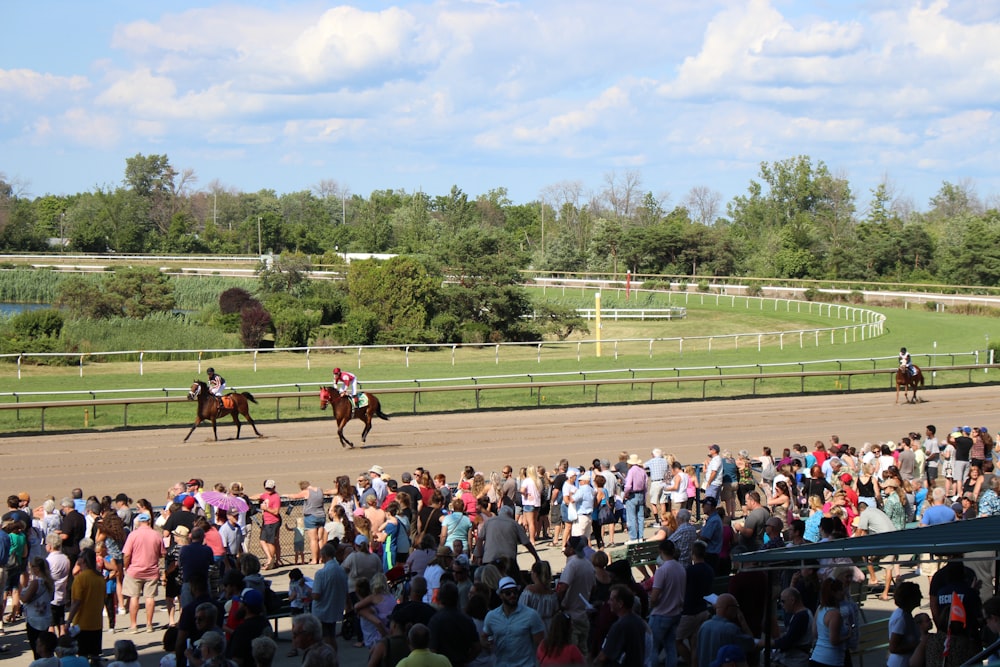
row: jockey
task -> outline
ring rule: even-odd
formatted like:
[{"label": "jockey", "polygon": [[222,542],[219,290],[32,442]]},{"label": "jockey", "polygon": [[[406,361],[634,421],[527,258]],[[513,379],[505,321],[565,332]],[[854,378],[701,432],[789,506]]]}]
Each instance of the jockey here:
[{"label": "jockey", "polygon": [[905,368],[908,374],[911,376],[915,375],[915,369],[912,363],[910,355],[905,347],[901,347],[899,355],[899,364],[900,368]]},{"label": "jockey", "polygon": [[333,370],[334,381],[335,385],[341,396],[349,394],[355,407],[357,406],[358,384],[356,376],[349,372],[343,371],[338,367]]},{"label": "jockey", "polygon": [[221,407],[222,403],[222,398],[223,394],[227,388],[225,379],[221,376],[216,374],[214,368],[210,367],[207,370],[209,391],[218,398]]}]

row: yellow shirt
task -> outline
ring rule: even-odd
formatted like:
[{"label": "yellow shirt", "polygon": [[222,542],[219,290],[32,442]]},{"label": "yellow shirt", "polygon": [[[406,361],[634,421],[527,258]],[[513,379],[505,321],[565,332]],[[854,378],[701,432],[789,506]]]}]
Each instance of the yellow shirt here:
[{"label": "yellow shirt", "polygon": [[103,613],[106,584],[102,576],[90,569],[85,569],[73,580],[72,591],[72,599],[82,601],[74,618],[69,619],[71,623],[79,626],[82,631],[103,630]]}]

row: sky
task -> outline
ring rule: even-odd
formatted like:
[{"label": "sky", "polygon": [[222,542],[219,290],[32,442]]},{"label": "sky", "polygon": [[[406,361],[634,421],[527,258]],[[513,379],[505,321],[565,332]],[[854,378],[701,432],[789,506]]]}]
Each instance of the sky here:
[{"label": "sky", "polygon": [[473,197],[502,186],[515,203],[534,201],[562,184],[579,183],[584,193],[599,194],[609,180],[632,174],[671,209],[694,187],[709,187],[728,199],[745,192],[762,164],[805,154],[849,181],[862,209],[872,189],[884,180],[921,211],[944,182],[971,184],[981,199],[995,202],[1000,186],[1000,3],[977,0],[625,0],[617,3],[591,0],[371,2],[154,2],[56,0],[6,3],[0,29],[0,173],[24,195],[67,194],[121,185],[127,157],[165,153],[176,170],[193,169],[199,189],[307,191],[330,179],[355,195],[388,188],[445,195],[454,184]]}]

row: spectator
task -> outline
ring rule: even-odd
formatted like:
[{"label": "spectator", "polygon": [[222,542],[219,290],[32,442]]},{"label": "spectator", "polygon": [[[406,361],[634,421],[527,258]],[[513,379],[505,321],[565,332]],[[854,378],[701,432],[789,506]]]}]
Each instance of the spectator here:
[{"label": "spectator", "polygon": [[323,565],[315,574],[312,591],[312,614],[302,614],[294,618],[308,616],[321,622],[321,639],[329,645],[334,655],[337,653],[336,628],[337,623],[343,620],[348,594],[348,578],[347,574],[336,558],[336,546],[328,542],[320,549],[320,558]]},{"label": "spectator", "polygon": [[491,611],[486,615],[483,626],[482,639],[484,646],[493,653],[496,664],[511,667],[535,667],[537,648],[544,635],[544,625],[540,617],[534,610],[519,604],[519,589],[515,581],[509,577],[503,577],[498,584],[497,592],[502,602],[501,606]]},{"label": "spectator", "polygon": [[642,540],[644,529],[644,518],[643,513],[648,485],[648,480],[643,468],[639,455],[633,454],[627,458],[628,470],[623,488],[627,527],[629,537],[628,542],[633,543]]},{"label": "spectator", "polygon": [[[699,629],[697,637],[697,662],[698,666],[711,665],[721,647],[731,644],[739,645],[745,653],[754,647],[754,639],[735,597],[727,593],[718,596],[715,603],[715,613]],[[842,667],[842,661],[838,667]]]},{"label": "spectator", "polygon": [[668,667],[677,667],[676,633],[683,607],[686,579],[685,568],[675,559],[676,547],[670,540],[662,540],[659,546],[659,553],[663,562],[657,569],[654,575],[650,598],[651,608],[649,622],[653,638],[653,659],[658,665],[661,651],[665,653],[664,664]]},{"label": "spectator", "polygon": [[66,629],[74,625],[80,628],[76,638],[80,654],[89,659],[94,659],[100,656],[102,649],[103,616],[105,593],[105,580],[97,571],[96,553],[90,548],[81,550],[77,562],[80,572],[73,580],[71,595],[72,601],[67,616]]},{"label": "spectator", "polygon": [[567,562],[556,588],[556,593],[559,598],[562,610],[570,615],[572,622],[572,642],[585,654],[587,650],[587,640],[590,629],[588,610],[588,603],[596,583],[596,577],[593,564],[586,558],[584,537],[572,537],[564,552],[567,558]]},{"label": "spectator", "polygon": [[634,613],[635,595],[626,585],[616,584],[611,590],[609,601],[612,611],[617,619],[611,626],[596,659],[597,664],[606,665],[617,665],[621,667],[642,667],[646,664],[647,626],[639,616]]},{"label": "spectator", "polygon": [[[324,629],[320,620],[312,614],[306,613],[293,617],[292,622],[292,642],[295,649],[303,652],[302,667],[335,667],[339,664],[336,651],[324,638]],[[323,556],[321,549],[321,561]]]},{"label": "spectator", "polygon": [[481,648],[476,631],[476,626],[473,620],[459,609],[460,600],[457,587],[451,582],[446,582],[441,586],[439,597],[441,607],[431,618],[427,625],[430,633],[429,649],[448,658],[452,665],[464,664],[476,657]]}]

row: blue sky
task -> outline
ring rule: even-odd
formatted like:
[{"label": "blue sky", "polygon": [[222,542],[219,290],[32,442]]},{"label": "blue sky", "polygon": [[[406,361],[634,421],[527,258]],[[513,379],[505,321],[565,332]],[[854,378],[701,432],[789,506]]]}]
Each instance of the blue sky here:
[{"label": "blue sky", "polygon": [[706,186],[729,198],[745,192],[760,163],[806,154],[850,181],[863,210],[871,188],[888,178],[895,193],[922,210],[944,180],[972,185],[982,200],[997,206],[1000,172],[1000,4],[978,0],[868,1],[705,0],[698,2],[557,0],[532,2],[468,1],[333,4],[317,2],[70,2],[8,3],[0,30],[0,173],[30,196],[71,193],[120,184],[127,156],[165,152],[176,169],[193,169],[199,188],[305,190],[332,179],[356,194],[392,187],[444,195],[453,184],[474,195],[505,186],[516,203],[534,200],[557,184],[577,183],[585,194],[600,194],[610,174],[633,173],[669,207],[682,203],[691,187]]}]

